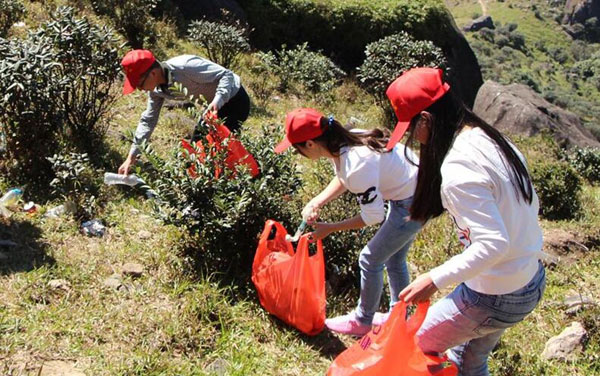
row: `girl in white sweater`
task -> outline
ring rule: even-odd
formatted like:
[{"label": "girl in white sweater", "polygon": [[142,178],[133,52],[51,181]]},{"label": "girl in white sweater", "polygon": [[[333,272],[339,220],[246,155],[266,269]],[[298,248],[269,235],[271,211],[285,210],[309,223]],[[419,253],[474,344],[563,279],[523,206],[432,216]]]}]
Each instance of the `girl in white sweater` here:
[{"label": "girl in white sweater", "polygon": [[426,352],[439,353],[450,349],[449,356],[458,365],[461,375],[488,375],[487,358],[505,330],[519,322],[537,306],[545,288],[545,272],[541,262],[542,234],[537,217],[539,205],[523,156],[499,131],[487,124],[464,106],[453,93],[448,84],[442,82],[442,70],[430,68],[416,68],[403,74],[388,89],[387,94],[394,108],[399,121],[387,147],[394,145],[408,129],[410,133],[408,144],[415,140],[421,144],[417,185],[411,209],[411,218],[424,222],[440,215],[446,209],[454,221],[465,251],[419,277],[401,292],[399,298],[414,303],[428,300],[439,289],[458,285],[452,292],[431,307],[425,321],[417,334],[420,347]]},{"label": "girl in white sweater", "polygon": [[[288,113],[286,121],[286,137],[274,150],[279,153],[292,146],[302,155],[311,159],[328,158],[333,164],[335,176],[327,187],[307,204],[303,211],[303,217],[310,223],[315,221],[321,208],[348,190],[356,196],[361,209],[360,214],[337,223],[314,223],[313,240],[320,239],[335,231],[354,229],[383,222],[380,228],[360,253],[359,262],[361,273],[361,292],[357,308],[349,314],[326,320],[326,325],[329,329],[340,333],[360,336],[366,334],[371,328],[371,324],[380,324],[386,319],[386,315],[376,314],[383,288],[383,270],[387,269],[392,305],[397,302],[398,294],[410,282],[406,262],[406,255],[411,244],[421,226],[419,222],[409,220],[409,209],[416,183],[417,168],[406,160],[406,154],[416,161],[416,156],[401,144],[389,151],[385,149],[388,138],[381,130],[350,132],[331,116],[327,118],[314,109],[302,108]],[[386,215],[384,201],[389,201],[389,208]]]}]

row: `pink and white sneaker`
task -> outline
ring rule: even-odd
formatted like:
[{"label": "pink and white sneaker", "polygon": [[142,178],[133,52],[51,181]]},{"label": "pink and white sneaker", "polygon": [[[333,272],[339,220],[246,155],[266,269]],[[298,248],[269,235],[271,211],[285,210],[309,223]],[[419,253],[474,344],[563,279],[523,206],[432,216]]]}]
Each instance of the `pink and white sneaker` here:
[{"label": "pink and white sneaker", "polygon": [[325,324],[329,330],[342,334],[357,336],[362,336],[366,334],[371,330],[371,326],[360,323],[356,318],[354,312],[349,313],[349,314],[325,320]]},{"label": "pink and white sneaker", "polygon": [[372,323],[373,326],[379,326],[384,324],[388,319],[390,315],[390,312],[385,313],[377,312],[374,315]]}]

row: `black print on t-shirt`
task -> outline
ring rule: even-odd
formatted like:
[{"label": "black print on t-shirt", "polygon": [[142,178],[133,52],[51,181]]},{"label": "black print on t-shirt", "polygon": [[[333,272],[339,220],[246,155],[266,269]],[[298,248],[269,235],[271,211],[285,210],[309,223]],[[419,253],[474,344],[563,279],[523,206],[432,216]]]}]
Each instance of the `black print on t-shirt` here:
[{"label": "black print on t-shirt", "polygon": [[357,199],[361,205],[364,205],[372,203],[377,197],[377,194],[372,195],[376,189],[377,188],[373,186],[368,189],[365,192],[357,194],[356,193]]}]

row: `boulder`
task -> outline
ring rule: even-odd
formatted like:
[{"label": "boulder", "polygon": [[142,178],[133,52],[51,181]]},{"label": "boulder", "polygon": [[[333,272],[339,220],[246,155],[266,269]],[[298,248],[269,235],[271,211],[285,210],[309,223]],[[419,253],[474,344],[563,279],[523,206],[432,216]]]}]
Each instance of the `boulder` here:
[{"label": "boulder", "polygon": [[571,25],[579,23],[580,24],[584,24],[589,19],[595,17],[600,19],[600,0],[567,0],[565,7],[564,15],[563,19],[563,23]]},{"label": "boulder", "polygon": [[463,27],[463,31],[468,32],[474,32],[479,30],[483,28],[495,29],[495,26],[493,22],[492,17],[488,15],[484,15],[473,20],[470,23]]},{"label": "boulder", "polygon": [[558,144],[565,147],[600,147],[600,142],[582,125],[578,116],[573,113],[560,108],[548,102],[529,87],[521,84],[502,85],[492,81],[486,81],[478,92],[473,109],[478,116],[496,128],[506,133],[527,136],[533,136],[545,129],[550,130]]},{"label": "boulder", "polygon": [[587,332],[581,323],[577,322],[573,322],[570,326],[566,328],[557,336],[553,337],[546,343],[545,348],[542,354],[542,359],[574,360],[583,348],[583,343],[587,336]]}]

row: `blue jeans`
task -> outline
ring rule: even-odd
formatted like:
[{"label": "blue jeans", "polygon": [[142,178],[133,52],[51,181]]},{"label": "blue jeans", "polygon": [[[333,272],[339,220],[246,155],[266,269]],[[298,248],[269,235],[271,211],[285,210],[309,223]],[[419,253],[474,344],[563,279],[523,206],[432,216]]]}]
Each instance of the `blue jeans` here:
[{"label": "blue jeans", "polygon": [[540,261],[537,273],[527,285],[520,289],[508,294],[498,295],[490,295],[477,292],[469,288],[463,282],[447,296],[430,307],[425,320],[417,334],[419,346],[426,353],[441,353],[449,349],[448,356],[459,367],[459,376],[489,375],[487,361],[488,356],[495,346],[504,331],[521,321],[536,307],[542,296],[545,289],[545,269]]},{"label": "blue jeans", "polygon": [[412,201],[412,197],[404,200],[390,201],[386,219],[374,236],[362,250],[359,256],[359,262],[361,277],[361,284],[360,299],[355,313],[358,321],[364,324],[370,325],[379,306],[383,288],[384,266],[387,270],[392,306],[397,302],[400,291],[409,284],[410,278],[406,262],[406,255],[417,233],[422,227],[420,222],[409,220],[410,215],[409,211]]}]

